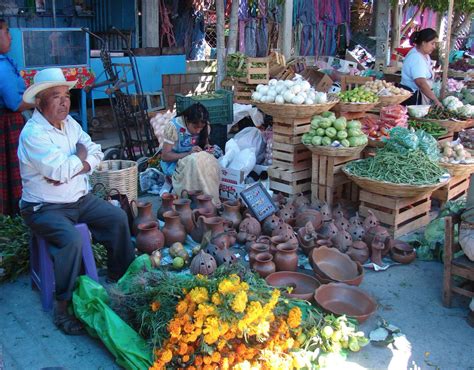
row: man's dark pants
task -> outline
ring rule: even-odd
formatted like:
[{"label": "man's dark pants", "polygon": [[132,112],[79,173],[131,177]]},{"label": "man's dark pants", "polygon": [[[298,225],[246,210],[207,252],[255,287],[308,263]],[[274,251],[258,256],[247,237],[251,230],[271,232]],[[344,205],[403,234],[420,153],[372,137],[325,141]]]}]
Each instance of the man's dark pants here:
[{"label": "man's dark pants", "polygon": [[74,203],[60,204],[44,203],[40,204],[21,201],[21,214],[26,224],[36,234],[44,238],[50,245],[49,250],[54,262],[54,267],[56,291],[56,299],[61,300],[71,300],[76,279],[81,272],[82,260],[82,241],[80,233],[75,229],[75,224],[84,223],[88,225],[94,239],[106,247],[108,254],[108,273],[110,277],[117,278],[122,276],[134,258],[134,251],[131,240],[126,213],[118,207],[114,206],[110,203],[91,194],[87,194]]}]

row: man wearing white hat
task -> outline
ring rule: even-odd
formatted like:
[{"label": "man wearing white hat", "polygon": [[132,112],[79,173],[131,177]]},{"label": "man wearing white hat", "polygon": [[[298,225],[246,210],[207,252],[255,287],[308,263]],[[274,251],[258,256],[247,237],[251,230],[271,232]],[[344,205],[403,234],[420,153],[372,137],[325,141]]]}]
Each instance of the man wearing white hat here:
[{"label": "man wearing white hat", "polygon": [[108,272],[110,280],[116,280],[123,275],[134,257],[126,213],[119,208],[89,193],[88,176],[103,158],[100,145],[93,143],[89,136],[69,114],[70,106],[70,90],[77,81],[66,81],[60,68],[49,68],[35,74],[34,83],[24,92],[23,101],[37,105],[32,118],[27,122],[20,135],[18,153],[23,189],[20,205],[20,212],[26,223],[36,234],[42,236],[50,245],[49,249],[54,261],[56,296],[56,304],[54,322],[65,334],[80,334],[83,330],[82,324],[67,313],[67,306],[72,297],[75,281],[81,270],[82,261],[81,238],[74,225],[78,223],[87,223],[95,240],[106,246],[108,253]]}]

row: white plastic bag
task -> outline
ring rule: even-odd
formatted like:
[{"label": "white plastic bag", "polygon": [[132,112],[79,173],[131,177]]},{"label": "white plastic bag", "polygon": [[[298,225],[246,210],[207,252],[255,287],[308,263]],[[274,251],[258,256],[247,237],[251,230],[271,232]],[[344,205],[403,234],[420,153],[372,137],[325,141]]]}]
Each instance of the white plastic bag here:
[{"label": "white plastic bag", "polygon": [[218,159],[219,163],[222,168],[227,168],[228,166],[239,152],[240,152],[240,149],[236,141],[232,138],[226,142],[225,149],[225,155],[221,157]]},{"label": "white plastic bag", "polygon": [[255,153],[257,163],[262,163],[264,159],[265,155],[265,148],[266,144],[261,132],[258,128],[254,127],[247,127],[242,130],[236,134],[233,138],[241,151],[247,148],[253,149]]},{"label": "white plastic bag", "polygon": [[139,179],[140,187],[141,191],[147,191],[151,189],[155,186],[161,187],[165,183],[165,178],[164,174],[155,168],[149,168],[139,174]]},{"label": "white plastic bag", "polygon": [[240,171],[244,171],[245,177],[252,171],[255,166],[256,162],[256,158],[254,149],[246,148],[239,152],[234,158],[228,167],[232,169]]}]

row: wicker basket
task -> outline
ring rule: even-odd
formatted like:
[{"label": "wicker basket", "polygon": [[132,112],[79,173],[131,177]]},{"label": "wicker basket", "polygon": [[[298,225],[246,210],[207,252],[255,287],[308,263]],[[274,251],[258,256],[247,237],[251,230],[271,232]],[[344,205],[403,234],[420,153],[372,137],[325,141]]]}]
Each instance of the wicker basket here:
[{"label": "wicker basket", "polygon": [[466,121],[444,120],[431,119],[421,118],[413,118],[413,117],[409,119],[411,119],[416,121],[429,122],[435,122],[437,123],[448,130],[448,134],[452,134],[458,132],[459,132],[466,128],[467,125],[472,123],[470,120]]},{"label": "wicker basket", "polygon": [[385,142],[381,140],[374,140],[370,138],[368,139],[368,143],[367,145],[368,147],[381,148],[385,146]]},{"label": "wicker basket", "polygon": [[323,156],[342,157],[354,156],[362,152],[366,145],[354,147],[342,147],[322,146],[318,146],[308,145],[304,144],[312,153]]},{"label": "wicker basket", "polygon": [[278,117],[290,119],[311,118],[313,115],[322,113],[328,111],[336,105],[339,101],[338,99],[331,97],[327,103],[323,104],[306,105],[286,104],[267,103],[253,102],[255,105],[265,113],[274,117]]},{"label": "wicker basket", "polygon": [[108,160],[106,161],[102,161],[90,177],[90,181],[92,186],[96,184],[101,183],[105,186],[107,190],[116,189],[122,194],[127,195],[129,201],[136,200],[137,198],[138,182],[138,167],[136,162],[127,160]]},{"label": "wicker basket", "polygon": [[393,105],[397,105],[405,101],[410,98],[413,94],[406,94],[402,95],[383,96],[379,96],[379,102],[377,106],[379,107],[383,107]]},{"label": "wicker basket", "polygon": [[342,170],[346,175],[349,178],[358,185],[362,189],[370,192],[387,196],[403,198],[409,198],[431,193],[438,188],[447,184],[450,180],[450,178],[437,184],[431,185],[417,185],[399,184],[375,180],[373,179],[352,175],[344,166]]},{"label": "wicker basket", "polygon": [[467,176],[474,172],[474,163],[470,164],[460,164],[446,163],[440,162],[440,166],[446,168],[452,177],[456,177]]},{"label": "wicker basket", "polygon": [[371,110],[376,107],[379,103],[378,102],[374,103],[345,103],[339,102],[339,103],[335,105],[334,110],[340,112],[366,112]]}]

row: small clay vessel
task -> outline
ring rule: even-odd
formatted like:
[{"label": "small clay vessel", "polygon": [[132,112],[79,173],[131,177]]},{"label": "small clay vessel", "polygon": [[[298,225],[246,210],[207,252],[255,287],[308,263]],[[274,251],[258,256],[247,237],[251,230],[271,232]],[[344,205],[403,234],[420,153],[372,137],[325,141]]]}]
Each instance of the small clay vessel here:
[{"label": "small clay vessel", "polygon": [[264,278],[272,273],[276,271],[275,263],[273,261],[273,256],[271,253],[265,252],[264,253],[260,253],[255,256],[255,260],[253,266],[253,270],[259,274],[262,278]]},{"label": "small clay vessel", "polygon": [[336,217],[335,218],[334,223],[339,230],[342,230],[347,231],[349,228],[349,222],[341,213],[337,213]]},{"label": "small clay vessel", "polygon": [[317,235],[311,222],[308,222],[304,228],[300,228],[297,233],[297,238],[301,248],[304,254],[308,256],[311,251],[316,245],[317,239]]},{"label": "small clay vessel", "polygon": [[391,258],[395,261],[403,264],[407,264],[413,262],[416,258],[416,253],[414,249],[408,243],[398,240],[393,240],[393,238],[390,242],[390,250]]},{"label": "small clay vessel", "polygon": [[[368,210],[369,215],[366,218],[363,223],[363,226],[366,231],[367,231],[372,228],[379,225],[379,221],[371,210]],[[367,244],[370,245],[370,243]]]},{"label": "small clay vessel", "polygon": [[255,242],[250,246],[250,250],[248,255],[249,257],[249,262],[250,268],[252,268],[255,260],[256,255],[260,253],[269,252],[269,245],[267,244]]},{"label": "small clay vessel", "polygon": [[287,236],[283,235],[278,235],[271,237],[271,241],[270,248],[269,250],[272,255],[275,255],[277,251],[277,246],[280,244],[286,243],[288,240]]},{"label": "small clay vessel", "polygon": [[231,252],[227,246],[223,248],[222,248],[211,242],[206,246],[205,251],[207,253],[213,256],[216,261],[218,267],[219,266],[223,264],[228,265],[235,263],[237,259],[235,255]]},{"label": "small clay vessel", "polygon": [[217,216],[216,217],[202,218],[207,231],[211,231],[211,238],[212,242],[221,248],[223,248],[231,246],[231,237],[225,229],[224,224],[225,220],[221,217]]},{"label": "small clay vessel", "polygon": [[269,245],[271,245],[271,237],[266,235],[260,235],[256,240],[257,243],[261,243]]},{"label": "small clay vessel", "polygon": [[206,227],[203,221],[205,218],[212,217],[212,213],[210,213],[205,209],[199,208],[192,210],[193,228],[189,234],[194,241],[198,243],[201,243],[204,235],[205,230],[206,232]]},{"label": "small clay vessel", "polygon": [[333,219],[337,219],[338,217],[342,217],[347,218],[348,216],[347,212],[343,209],[340,203],[338,203],[337,207],[333,209],[332,213]]},{"label": "small clay vessel", "polygon": [[277,245],[277,251],[274,257],[274,261],[277,271],[296,271],[298,266],[297,246],[296,247],[288,242],[281,244]]},{"label": "small clay vessel", "polygon": [[163,233],[159,230],[159,226],[158,222],[154,221],[149,221],[138,225],[138,234],[136,238],[136,246],[139,251],[151,255],[155,251],[162,249],[165,243],[165,239]]},{"label": "small clay vessel", "polygon": [[363,226],[363,221],[360,217],[358,212],[356,212],[356,215],[350,218],[349,221],[350,225],[356,225]]},{"label": "small clay vessel", "polygon": [[212,213],[214,217],[216,214],[217,216],[217,209],[212,202],[212,196],[206,194],[202,194],[198,196],[197,195],[198,207],[201,208],[205,208],[208,213]]},{"label": "small clay vessel", "polygon": [[186,198],[191,200],[190,208],[193,210],[199,207],[198,204],[197,197],[205,193],[202,192],[204,191],[198,190],[191,191],[183,190],[182,190],[181,194],[181,198]]},{"label": "small clay vessel", "polygon": [[294,226],[295,224],[295,211],[293,206],[292,205],[288,205],[284,207],[284,208],[277,212],[277,216],[284,222],[289,224],[290,226]]},{"label": "small clay vessel", "polygon": [[327,239],[331,239],[336,236],[339,231],[338,229],[332,220],[324,222],[323,221],[322,227],[318,230],[318,234],[322,237]]},{"label": "small clay vessel", "polygon": [[280,209],[284,207],[287,203],[287,200],[285,196],[281,193],[274,193],[272,197],[272,199],[276,206]]},{"label": "small clay vessel", "polygon": [[325,222],[327,222],[332,220],[332,213],[328,204],[324,202],[321,207],[320,212],[322,217],[322,221]]},{"label": "small clay vessel", "polygon": [[296,211],[300,212],[305,210],[310,205],[310,201],[307,197],[302,194],[304,193],[300,193],[298,196],[293,199],[292,204],[294,207]]},{"label": "small clay vessel", "polygon": [[323,220],[322,217],[321,213],[319,211],[308,208],[301,212],[296,212],[295,223],[295,228],[298,229],[305,226],[308,221],[312,222],[313,226],[315,230],[319,230],[321,228]]},{"label": "small clay vessel", "polygon": [[275,215],[272,215],[264,219],[262,226],[262,233],[265,235],[271,236],[273,232],[279,225],[283,224],[283,220],[279,217]]},{"label": "small clay vessel", "polygon": [[365,263],[368,259],[370,255],[369,250],[365,242],[361,241],[354,241],[347,251],[347,255],[348,255],[355,261],[357,261],[361,263],[361,264]]},{"label": "small clay vessel", "polygon": [[161,196],[162,202],[157,212],[157,217],[159,220],[164,221],[163,215],[165,212],[174,210],[173,202],[178,198],[175,194],[165,193]]},{"label": "small clay vessel", "polygon": [[351,235],[346,231],[344,230],[340,230],[337,234],[336,236],[331,239],[335,247],[337,248],[343,253],[347,252],[348,249],[352,244],[353,243]]},{"label": "small clay vessel", "polygon": [[152,211],[152,204],[149,202],[134,202],[136,201],[132,202],[135,203],[137,208],[137,214],[134,218],[132,228],[133,235],[138,235],[138,225],[152,221],[156,221],[156,218],[153,216]]},{"label": "small clay vessel", "polygon": [[251,234],[257,237],[259,237],[261,233],[261,226],[257,219],[253,217],[249,214],[247,214],[245,218],[242,221],[239,226],[239,232],[243,232],[249,234]]},{"label": "small clay vessel", "polygon": [[173,204],[175,208],[176,212],[178,212],[179,213],[181,222],[185,228],[186,231],[189,235],[193,229],[195,227],[192,212],[193,212],[190,206],[191,204],[191,200],[189,199],[185,199],[181,198],[173,201]]},{"label": "small clay vessel", "polygon": [[273,230],[272,236],[276,236],[279,235],[284,236],[287,240],[289,242],[296,247],[298,247],[298,240],[292,227],[285,223],[281,223],[277,228]]},{"label": "small clay vessel", "polygon": [[198,274],[207,276],[212,274],[216,270],[217,266],[216,262],[213,256],[201,250],[193,259],[190,266],[190,270],[193,275],[197,275]]},{"label": "small clay vessel", "polygon": [[351,234],[353,241],[359,241],[363,240],[364,237],[366,232],[362,225],[357,224],[359,223],[353,223],[355,224],[351,224],[348,230],[349,233]]},{"label": "small clay vessel", "polygon": [[370,257],[372,262],[380,266],[384,265],[383,264],[382,259],[382,251],[385,247],[384,243],[383,242],[380,238],[379,236],[375,236],[371,244],[371,257]]},{"label": "small clay vessel", "polygon": [[366,231],[366,232],[365,236],[363,240],[365,241],[367,245],[372,245],[372,241],[373,241],[375,237],[378,237],[380,241],[384,244],[384,248],[382,251],[382,256],[384,256],[388,254],[390,250],[390,243],[391,239],[390,234],[386,228],[378,225],[374,227],[373,227]]},{"label": "small clay vessel", "polygon": [[223,212],[221,216],[221,217],[229,222],[230,222],[231,227],[237,230],[242,220],[242,216],[240,212],[240,201],[236,200],[238,201],[229,201],[223,202]]},{"label": "small clay vessel", "polygon": [[165,224],[162,230],[165,237],[165,245],[169,247],[176,242],[184,243],[186,236],[186,232],[184,227],[181,222],[179,213],[175,211],[168,211],[163,214],[165,220]]},{"label": "small clay vessel", "polygon": [[327,248],[333,247],[333,241],[332,243],[331,239],[319,239],[318,241],[317,239],[316,246],[317,248],[322,247],[329,247]]}]

